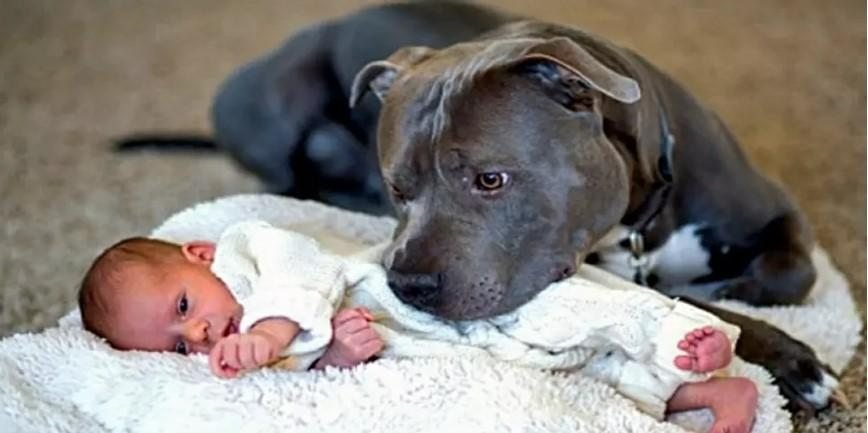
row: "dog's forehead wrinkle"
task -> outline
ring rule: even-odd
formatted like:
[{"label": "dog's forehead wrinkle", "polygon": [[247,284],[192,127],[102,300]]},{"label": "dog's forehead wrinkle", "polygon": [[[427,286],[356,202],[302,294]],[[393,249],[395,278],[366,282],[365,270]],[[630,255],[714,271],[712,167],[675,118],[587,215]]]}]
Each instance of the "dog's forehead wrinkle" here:
[{"label": "dog's forehead wrinkle", "polygon": [[[447,178],[443,169],[442,159],[444,155],[444,153],[440,151],[441,148],[437,146],[434,146],[433,151],[433,162],[434,170],[442,184],[448,188],[452,186],[452,183]],[[448,170],[449,167],[449,163],[450,162],[446,161],[446,166]],[[445,152],[446,156],[450,155],[450,152]]]},{"label": "dog's forehead wrinkle", "polygon": [[[530,128],[516,127],[510,114],[499,112],[489,112],[487,113],[502,120],[490,122],[476,122],[473,118],[475,113],[462,113],[458,117],[467,120],[460,128],[452,128],[440,138],[440,148],[449,148],[455,163],[470,167],[477,170],[489,170],[524,171],[543,166],[539,161],[551,159],[564,151],[559,150],[554,155],[550,147],[550,143],[540,141],[540,135]],[[485,97],[476,99],[477,104],[486,104]]]},{"label": "dog's forehead wrinkle", "polygon": [[436,147],[426,140],[420,140],[417,135],[410,131],[404,145],[400,146],[398,151],[393,152],[387,160],[382,161],[384,178],[397,184],[402,184],[410,188],[426,184],[426,178],[437,178],[438,167]]},{"label": "dog's forehead wrinkle", "polygon": [[520,154],[512,155],[498,150],[499,146],[495,142],[493,145],[482,147],[478,150],[472,150],[463,154],[463,158],[458,161],[459,166],[465,166],[477,172],[488,171],[508,171],[514,174],[518,174],[528,171],[527,163],[532,160],[529,156]]},{"label": "dog's forehead wrinkle", "polygon": [[[423,89],[416,100],[419,107],[417,111],[418,124],[427,126],[428,140],[437,141],[448,127],[451,120],[450,111],[456,98],[464,94],[478,77],[495,68],[509,64],[519,58],[528,51],[532,44],[542,40],[521,38],[497,41],[485,44],[460,44],[450,49],[442,50],[441,58],[454,60],[450,62],[442,62],[448,65],[432,78],[427,74],[420,74],[420,78],[428,82],[427,89]],[[438,63],[435,58],[430,66],[436,68]],[[460,57],[459,61],[454,61],[455,57]]]}]

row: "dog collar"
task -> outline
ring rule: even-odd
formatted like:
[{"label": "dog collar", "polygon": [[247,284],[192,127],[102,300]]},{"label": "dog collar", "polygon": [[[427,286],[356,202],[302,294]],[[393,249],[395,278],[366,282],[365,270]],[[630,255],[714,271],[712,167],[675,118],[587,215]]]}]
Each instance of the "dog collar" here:
[{"label": "dog collar", "polygon": [[667,116],[661,106],[659,110],[660,144],[660,154],[657,163],[659,178],[655,183],[652,192],[639,208],[638,216],[628,234],[630,253],[628,263],[633,271],[635,283],[648,286],[649,261],[645,251],[645,231],[651,223],[662,211],[667,202],[671,192],[673,179],[672,162],[672,153],[676,138],[670,132]]}]

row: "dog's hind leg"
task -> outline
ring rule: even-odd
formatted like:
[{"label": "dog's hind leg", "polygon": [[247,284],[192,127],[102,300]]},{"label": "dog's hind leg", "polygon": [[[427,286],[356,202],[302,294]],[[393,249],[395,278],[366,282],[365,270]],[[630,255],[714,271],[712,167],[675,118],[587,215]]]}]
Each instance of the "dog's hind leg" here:
[{"label": "dog's hind leg", "polygon": [[294,170],[300,177],[297,183],[299,188],[318,200],[345,208],[368,213],[383,214],[390,212],[389,200],[384,191],[377,164],[376,153],[347,129],[346,125],[333,121],[318,123],[306,138],[303,152],[299,152],[300,159],[293,164]]},{"label": "dog's hind leg", "polygon": [[291,161],[314,124],[320,120],[331,97],[331,88],[327,43],[329,26],[323,25],[307,29],[290,38],[282,47],[265,57],[252,62],[239,69],[224,82],[211,109],[216,142],[234,157],[242,166],[262,179],[270,192],[292,195],[297,188],[297,179],[291,168]]},{"label": "dog's hind leg", "polygon": [[750,241],[754,249],[759,251],[739,276],[722,279],[716,279],[714,274],[702,277],[685,286],[660,288],[660,291],[670,296],[684,296],[699,300],[708,301],[723,299],[739,300],[756,306],[799,304],[807,296],[816,278],[816,272],[810,254],[811,242],[808,230],[798,215],[788,214],[768,222]]},{"label": "dog's hind leg", "polygon": [[798,214],[790,213],[779,217],[766,224],[753,240],[761,252],[749,264],[742,278],[737,279],[728,284],[722,284],[715,293],[716,298],[741,300],[754,305],[784,305],[801,303],[809,293],[816,279],[816,272],[810,254],[812,243],[809,229]]},{"label": "dog's hind leg", "polygon": [[787,250],[771,250],[763,253],[752,261],[746,277],[738,279],[728,284],[722,284],[715,293],[714,297],[720,299],[732,299],[741,300],[752,305],[783,305],[798,304],[803,301],[809,292],[816,278],[816,271],[807,252]]}]

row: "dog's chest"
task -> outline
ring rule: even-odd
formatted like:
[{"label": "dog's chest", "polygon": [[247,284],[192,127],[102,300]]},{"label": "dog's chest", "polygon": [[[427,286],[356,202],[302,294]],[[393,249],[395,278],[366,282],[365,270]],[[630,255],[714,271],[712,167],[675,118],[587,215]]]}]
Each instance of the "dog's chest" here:
[{"label": "dog's chest", "polygon": [[[647,279],[650,286],[664,286],[686,284],[698,278],[708,275],[713,270],[710,263],[711,254],[703,244],[702,226],[693,224],[683,226],[671,234],[664,244],[657,248],[644,254],[647,265]],[[628,237],[629,230],[623,226],[617,226],[610,231],[596,246],[588,262],[633,281],[636,271],[631,258]],[[722,246],[724,254],[726,247]]]}]

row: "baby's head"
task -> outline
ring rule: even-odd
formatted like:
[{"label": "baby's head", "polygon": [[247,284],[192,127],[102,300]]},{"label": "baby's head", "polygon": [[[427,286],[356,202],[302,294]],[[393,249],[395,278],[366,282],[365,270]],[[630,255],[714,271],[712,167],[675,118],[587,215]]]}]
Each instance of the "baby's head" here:
[{"label": "baby's head", "polygon": [[117,243],[102,253],[93,263],[83,279],[79,294],[79,304],[84,328],[107,340],[113,347],[124,350],[171,351],[182,353],[207,353],[220,338],[237,331],[243,311],[227,287],[209,270],[214,257],[215,247],[213,243],[199,241],[189,242],[182,245],[146,238],[130,238]]}]

